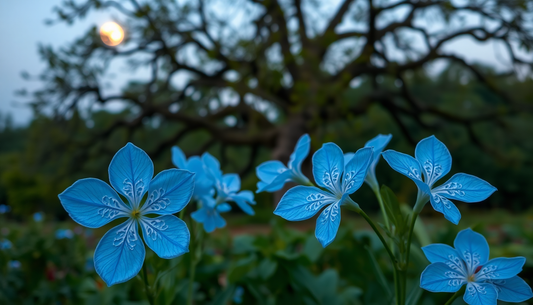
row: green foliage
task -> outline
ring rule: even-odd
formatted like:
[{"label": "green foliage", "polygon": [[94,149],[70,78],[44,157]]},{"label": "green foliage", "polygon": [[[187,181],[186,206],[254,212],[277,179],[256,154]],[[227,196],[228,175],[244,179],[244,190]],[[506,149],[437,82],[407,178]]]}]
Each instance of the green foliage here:
[{"label": "green foliage", "polygon": [[[238,286],[243,288],[242,304],[288,305],[299,304],[333,304],[337,305],[376,304],[390,304],[393,297],[392,270],[384,249],[375,234],[362,227],[360,218],[355,222],[348,216],[344,220],[336,239],[327,249],[323,250],[311,231],[304,232],[287,228],[276,221],[264,227],[269,233],[253,235],[232,233],[226,229],[205,236],[203,248],[197,267],[194,294],[195,304],[217,305],[236,304],[232,299]],[[105,228],[93,231],[82,228],[71,223],[35,222],[31,221],[26,223],[3,222],[2,237],[12,241],[13,248],[0,251],[0,304],[147,304],[141,275],[125,283],[107,287],[94,271],[92,264],[93,251]],[[171,260],[160,259],[151,250],[147,249],[148,280],[154,288],[157,305],[184,304],[187,296],[190,254]],[[524,255],[530,262],[533,257],[531,226],[479,226],[475,228],[485,234],[491,244],[491,257]],[[438,305],[443,303],[452,295],[427,293],[418,288],[419,273],[428,263],[419,250],[414,244],[412,261],[413,269],[408,275],[408,304]],[[459,229],[455,226],[428,226],[433,241],[451,244]],[[57,228],[69,228],[75,233],[72,239],[56,239],[53,234]],[[531,284],[533,276],[533,267],[529,263],[520,275]],[[20,269],[8,267],[8,261],[17,260],[21,263]],[[523,244],[511,243],[521,239]],[[527,223],[527,218],[522,218],[521,222]]]}]

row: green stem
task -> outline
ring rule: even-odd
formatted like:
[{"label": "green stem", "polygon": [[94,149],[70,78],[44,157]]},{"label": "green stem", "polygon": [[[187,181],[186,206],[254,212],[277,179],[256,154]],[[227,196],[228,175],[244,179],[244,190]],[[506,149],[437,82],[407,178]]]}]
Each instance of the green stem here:
[{"label": "green stem", "polygon": [[395,286],[395,291],[396,301],[398,305],[400,305],[401,297],[400,299],[401,292],[399,284],[399,281],[397,265],[397,260],[386,241],[380,232],[377,227],[367,214],[361,209],[357,207],[355,210],[365,219],[375,232],[385,248],[390,258],[391,262],[393,266],[393,271]]},{"label": "green stem", "polygon": [[418,215],[418,213],[414,212],[413,212],[411,217],[412,217],[406,246],[406,250],[405,263],[400,273],[401,273],[402,297],[402,304],[406,304],[405,303],[407,284],[407,270],[409,265],[410,257],[410,252],[412,240],[412,237],[414,229]]},{"label": "green stem", "polygon": [[391,229],[389,221],[385,208],[382,198],[379,188],[375,187],[376,188],[372,188],[377,199],[382,213],[385,225],[389,230]]},{"label": "green stem", "polygon": [[465,286],[464,286],[456,292],[445,304],[445,305],[449,305],[453,304],[454,301],[463,294],[464,294],[465,288]]},{"label": "green stem", "polygon": [[149,304],[151,305],[155,305],[155,302],[154,297],[152,293],[151,288],[148,282],[148,278],[147,273],[146,263],[144,263],[142,268],[143,270],[143,275],[146,293],[148,300]]}]

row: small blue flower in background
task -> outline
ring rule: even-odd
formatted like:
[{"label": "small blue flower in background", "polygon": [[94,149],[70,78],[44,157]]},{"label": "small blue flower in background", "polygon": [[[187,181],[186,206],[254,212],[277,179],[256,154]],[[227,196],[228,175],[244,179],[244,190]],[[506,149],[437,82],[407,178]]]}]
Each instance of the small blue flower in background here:
[{"label": "small blue flower in background", "polygon": [[191,217],[196,221],[203,224],[205,231],[209,233],[213,232],[217,228],[221,228],[225,227],[226,221],[220,216],[220,212],[221,213],[227,212],[231,210],[231,206],[227,203],[222,203],[217,205],[215,199],[211,196],[205,196],[201,198],[200,197],[199,202],[201,206],[197,211],[191,213]]},{"label": "small blue flower in background", "polygon": [[294,151],[291,155],[287,168],[284,164],[277,160],[268,161],[263,163],[256,168],[256,174],[260,180],[257,184],[258,189],[257,194],[264,191],[273,192],[280,190],[286,182],[291,181],[300,184],[307,185],[310,183],[308,179],[301,171],[301,164],[309,154],[310,146],[310,138],[308,134],[304,134],[298,141]]},{"label": "small blue flower in background", "polygon": [[469,228],[458,233],[454,243],[454,248],[444,244],[433,244],[422,248],[427,258],[431,263],[422,273],[420,283],[421,288],[434,292],[456,292],[466,283],[466,290],[463,298],[466,303],[472,305],[497,305],[497,299],[508,302],[523,302],[533,297],[532,289],[517,275],[521,271],[525,261],[524,257],[506,258],[496,258],[489,261],[489,246],[485,238],[481,234],[474,232]]},{"label": "small blue flower in background", "polygon": [[57,231],[56,229],[55,235],[56,239],[70,239],[74,236],[73,232],[69,229],[58,229]]},{"label": "small blue flower in background", "polygon": [[[379,191],[379,185],[376,178],[375,169],[381,157],[381,154],[384,148],[385,148],[392,138],[391,134],[386,135],[380,134],[375,137],[367,142],[366,142],[364,147],[373,147],[373,158],[366,176],[364,181],[371,187],[374,192]],[[354,153],[344,153],[344,161],[346,165],[354,155]]]},{"label": "small blue flower in background", "polygon": [[3,214],[7,213],[11,211],[11,207],[8,205],[0,204],[0,214]]},{"label": "small blue flower in background", "polygon": [[20,269],[21,265],[20,261],[16,260],[12,260],[8,262],[8,268],[13,269]]},{"label": "small blue flower in background", "polygon": [[360,188],[365,178],[372,159],[373,149],[369,147],[358,150],[346,165],[342,151],[335,143],[325,143],[313,156],[313,173],[316,183],[325,190],[312,186],[296,186],[287,191],[280,201],[274,213],[289,221],[300,221],[310,218],[323,208],[326,207],[317,219],[315,234],[322,246],[326,247],[334,240],[340,224],[341,217],[340,206],[349,203],[357,206],[348,196]]},{"label": "small blue flower in background", "polygon": [[[436,211],[443,213],[446,219],[455,224],[459,222],[461,215],[458,209],[449,199],[453,199],[469,203],[482,201],[489,197],[497,189],[487,182],[474,176],[462,173],[456,174],[443,184],[435,188],[432,188],[434,183],[447,174],[451,170],[452,158],[446,146],[433,135],[420,141],[417,145],[415,151],[415,155],[416,159],[408,155],[392,150],[388,150],[382,153],[383,157],[394,170],[406,176],[415,182],[419,190],[417,202],[414,207],[414,211],[419,213],[428,200]],[[423,174],[424,180],[421,179]]]},{"label": "small blue flower in background", "polygon": [[254,215],[255,213],[253,209],[250,205],[255,205],[254,196],[253,192],[246,190],[240,192],[241,184],[240,178],[238,174],[223,174],[221,170],[219,161],[214,157],[208,153],[204,153],[202,156],[202,160],[204,163],[204,168],[209,176],[213,179],[216,192],[216,198],[215,200],[217,205],[227,202],[235,202],[239,207],[242,210],[249,215]]},{"label": "small blue flower in background", "polygon": [[[174,169],[162,171],[152,179],[154,169],[152,161],[144,151],[129,143],[115,154],[109,166],[109,178],[111,186],[99,179],[89,178],[79,180],[59,195],[60,201],[73,220],[85,227],[98,228],[118,218],[126,218],[125,222],[111,229],[103,236],[95,250],[94,261],[96,271],[108,286],[124,282],[134,277],[141,269],[145,256],[145,248],[138,232],[139,224],[143,233],[144,241],[159,257],[168,259],[176,257],[188,252],[190,234],[185,222],[173,215],[185,207],[193,194],[194,182],[194,174],[186,170]],[[148,191],[146,202],[141,207],[141,200]],[[162,215],[153,219],[146,216],[152,214]],[[128,203],[123,202],[118,193],[127,198]]]},{"label": "small blue flower in background", "polygon": [[191,172],[195,173],[195,184],[193,196],[194,200],[199,200],[203,196],[210,193],[213,188],[214,182],[212,178],[208,175],[204,169],[204,164],[202,160],[199,156],[192,156],[187,160],[182,150],[179,147],[175,146],[172,149],[172,161],[177,168],[189,170]]},{"label": "small blue flower in background", "polygon": [[233,302],[237,304],[241,304],[242,302],[242,297],[244,293],[244,288],[241,286],[237,286],[234,292],[233,298]]},{"label": "small blue flower in background", "polygon": [[9,240],[5,239],[4,239],[0,241],[0,250],[7,250],[12,248],[12,244]]},{"label": "small blue flower in background", "polygon": [[35,222],[42,222],[44,218],[44,214],[41,212],[37,212],[33,214],[33,218]]}]

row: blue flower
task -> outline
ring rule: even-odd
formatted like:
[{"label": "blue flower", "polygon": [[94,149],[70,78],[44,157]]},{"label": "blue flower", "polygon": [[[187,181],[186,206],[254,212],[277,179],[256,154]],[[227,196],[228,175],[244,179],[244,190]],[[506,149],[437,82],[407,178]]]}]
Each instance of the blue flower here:
[{"label": "blue flower", "polygon": [[72,238],[74,234],[73,233],[70,229],[58,229],[57,231],[56,229],[55,235],[56,239],[70,239]]},{"label": "blue flower", "polygon": [[[59,195],[60,201],[73,220],[86,227],[98,228],[118,218],[125,217],[126,221],[110,230],[103,236],[95,250],[94,259],[96,271],[109,286],[127,281],[135,276],[141,268],[145,257],[145,248],[138,232],[138,226],[140,225],[146,245],[162,258],[173,258],[188,252],[190,236],[187,226],[183,221],[173,215],[184,208],[192,196],[194,185],[194,174],[186,170],[172,169],[163,171],[153,178],[153,163],[145,152],[133,144],[129,143],[115,154],[109,166],[109,178],[111,186],[99,179],[89,178],[79,180]],[[141,206],[141,200],[148,191],[146,202]],[[153,219],[146,216],[150,214],[162,215]],[[119,194],[127,198],[127,204],[122,200]]]},{"label": "blue flower", "polygon": [[0,240],[0,250],[7,250],[12,248],[12,244],[9,240],[5,239],[4,238],[1,242]]},{"label": "blue flower", "polygon": [[199,200],[199,198],[211,192],[213,188],[214,182],[212,178],[206,173],[204,169],[204,165],[202,159],[198,156],[192,156],[187,160],[182,150],[179,147],[175,146],[172,149],[172,161],[177,168],[189,170],[191,172],[195,173],[195,184],[193,196],[194,200]]},{"label": "blue flower", "polygon": [[309,153],[310,145],[310,139],[309,135],[305,134],[298,140],[294,151],[291,155],[287,168],[284,164],[277,160],[268,161],[263,163],[256,168],[256,174],[260,180],[257,184],[258,189],[257,193],[265,191],[270,192],[274,192],[279,190],[283,187],[285,183],[290,181],[301,184],[308,184],[310,183],[308,179],[301,171],[301,165]]},{"label": "blue flower", "polygon": [[37,212],[33,214],[33,218],[35,222],[42,222],[44,218],[44,214],[41,212]]},{"label": "blue flower", "polygon": [[213,232],[217,228],[222,228],[226,226],[226,222],[220,215],[220,213],[227,212],[231,210],[231,206],[227,203],[223,203],[217,204],[215,199],[211,196],[203,196],[198,201],[201,206],[200,209],[192,213],[191,212],[191,217],[196,221],[203,224],[205,231],[209,233]]},{"label": "blue flower", "polygon": [[13,269],[18,269],[22,266],[21,265],[20,261],[16,260],[12,260],[8,262],[8,268]]},{"label": "blue flower", "polygon": [[517,274],[521,271],[526,259],[522,257],[508,258],[496,258],[489,261],[489,246],[485,238],[480,234],[466,228],[458,234],[454,242],[454,248],[444,244],[433,244],[422,248],[427,258],[431,263],[422,273],[420,283],[421,288],[434,292],[456,292],[466,283],[466,291],[463,298],[466,303],[472,305],[497,305],[497,299],[508,302],[523,302],[533,297],[532,290]]},{"label": "blue flower", "polygon": [[[365,178],[365,182],[375,191],[379,191],[379,185],[375,173],[375,169],[381,157],[381,154],[383,150],[391,140],[392,136],[391,134],[386,135],[380,134],[375,137],[367,142],[366,142],[364,147],[373,147],[373,157],[372,162],[369,167],[369,169]],[[354,153],[344,153],[344,161],[346,165],[354,155]]]},{"label": "blue flower", "polygon": [[[388,150],[382,153],[383,157],[394,170],[406,176],[415,182],[418,188],[418,197],[414,209],[415,213],[419,213],[428,200],[436,211],[443,213],[446,219],[455,224],[459,222],[461,215],[458,209],[449,199],[453,199],[469,203],[482,201],[489,197],[497,189],[487,182],[474,176],[462,173],[456,174],[443,184],[437,187],[433,188],[433,184],[448,173],[450,171],[452,162],[451,156],[445,145],[434,136],[431,136],[420,141],[417,145],[415,151],[416,159],[406,154],[400,153],[393,150]],[[425,180],[422,180],[422,174]]]},{"label": "blue flower", "polygon": [[241,304],[242,302],[242,297],[244,293],[244,288],[241,286],[237,286],[235,290],[233,296],[233,302],[237,304]]},{"label": "blue flower", "polygon": [[0,214],[4,214],[10,212],[11,208],[9,205],[0,204]]},{"label": "blue flower", "polygon": [[277,215],[291,221],[299,221],[311,218],[321,209],[325,208],[318,218],[315,235],[324,248],[333,241],[339,228],[341,216],[340,211],[340,206],[347,203],[357,206],[348,196],[360,188],[366,176],[369,166],[372,161],[373,149],[368,147],[358,150],[349,162],[345,164],[342,150],[335,143],[325,143],[313,156],[313,173],[316,183],[325,190],[312,186],[297,186],[292,188],[285,193],[274,212]]},{"label": "blue flower", "polygon": [[250,205],[255,205],[254,194],[250,191],[240,191],[241,183],[239,175],[235,174],[223,174],[220,169],[220,165],[217,159],[208,153],[204,153],[202,156],[202,160],[204,163],[204,168],[207,174],[213,179],[216,192],[216,198],[215,200],[217,205],[230,201],[235,202],[241,210],[250,215],[255,215],[254,211]]}]

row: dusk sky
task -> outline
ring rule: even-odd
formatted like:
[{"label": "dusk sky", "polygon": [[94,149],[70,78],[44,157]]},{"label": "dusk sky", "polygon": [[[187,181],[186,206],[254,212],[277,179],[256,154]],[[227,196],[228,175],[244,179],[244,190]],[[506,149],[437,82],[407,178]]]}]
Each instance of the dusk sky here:
[{"label": "dusk sky", "polygon": [[[23,100],[15,96],[15,91],[22,88],[26,88],[30,91],[39,87],[39,83],[35,81],[25,81],[21,76],[21,72],[25,71],[32,75],[36,75],[46,67],[40,60],[38,53],[38,43],[58,47],[64,45],[83,33],[90,27],[94,25],[99,25],[111,19],[111,14],[101,14],[91,13],[82,21],[70,26],[62,23],[51,26],[45,25],[44,20],[55,17],[53,7],[61,3],[61,0],[0,0],[0,35],[2,39],[0,50],[0,110],[2,114],[11,113],[17,126],[28,123],[32,115],[28,107],[23,104]],[[464,55],[470,63],[474,61],[494,64],[500,68],[508,68],[510,63],[505,63],[503,48],[490,43],[482,44],[477,44],[468,39],[461,39],[449,44],[447,49],[452,50]],[[114,72],[120,75],[120,70]]]}]

